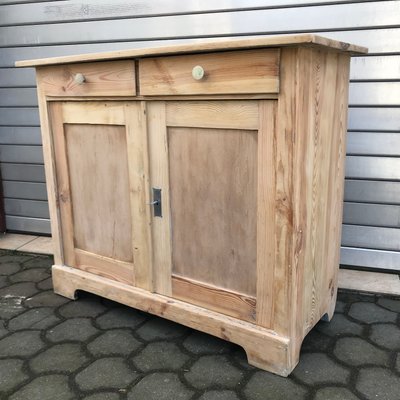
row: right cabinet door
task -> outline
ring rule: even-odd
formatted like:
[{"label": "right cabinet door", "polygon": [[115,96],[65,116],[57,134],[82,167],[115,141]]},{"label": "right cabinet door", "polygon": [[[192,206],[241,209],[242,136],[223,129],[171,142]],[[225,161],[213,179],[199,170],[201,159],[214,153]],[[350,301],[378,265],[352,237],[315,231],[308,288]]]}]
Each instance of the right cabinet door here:
[{"label": "right cabinet door", "polygon": [[269,193],[274,184],[273,157],[275,102],[270,100],[220,101],[185,101],[151,102],[147,104],[150,163],[150,179],[152,188],[161,190],[161,216],[154,213],[152,217],[155,291],[212,310],[234,317],[266,326],[270,325],[272,280],[273,266],[268,264],[268,240],[275,240],[269,234],[268,218],[271,207]]}]

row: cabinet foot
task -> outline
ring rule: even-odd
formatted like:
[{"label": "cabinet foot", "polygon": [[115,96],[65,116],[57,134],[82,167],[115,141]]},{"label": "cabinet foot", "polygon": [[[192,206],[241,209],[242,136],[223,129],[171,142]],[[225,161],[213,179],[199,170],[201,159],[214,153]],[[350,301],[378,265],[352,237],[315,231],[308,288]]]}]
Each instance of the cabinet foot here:
[{"label": "cabinet foot", "polygon": [[245,349],[250,364],[273,373],[283,376],[288,376],[297,363],[298,358],[293,360],[290,339],[277,334],[271,330],[257,326],[251,323],[208,310],[185,302],[151,292],[70,267],[54,265],[52,269],[54,288],[55,292],[68,298],[75,299],[76,290],[81,290],[92,293],[129,306],[176,322],[237,344]]}]

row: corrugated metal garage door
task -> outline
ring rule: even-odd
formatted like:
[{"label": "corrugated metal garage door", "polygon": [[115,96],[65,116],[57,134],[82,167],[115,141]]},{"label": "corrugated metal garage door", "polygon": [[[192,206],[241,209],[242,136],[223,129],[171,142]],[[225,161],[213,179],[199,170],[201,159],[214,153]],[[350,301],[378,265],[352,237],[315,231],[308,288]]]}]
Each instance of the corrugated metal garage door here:
[{"label": "corrugated metal garage door", "polygon": [[201,40],[202,38],[317,32],[329,37],[369,47],[370,55],[353,59],[351,70],[349,125],[342,251],[342,264],[400,270],[400,17],[400,1],[252,0],[228,0],[114,1],[95,0],[83,1],[58,1],[0,0],[0,157],[4,189],[8,229],[29,232],[50,233],[45,188],[34,73],[32,69],[16,69],[12,66],[16,60],[157,45],[164,43]]}]

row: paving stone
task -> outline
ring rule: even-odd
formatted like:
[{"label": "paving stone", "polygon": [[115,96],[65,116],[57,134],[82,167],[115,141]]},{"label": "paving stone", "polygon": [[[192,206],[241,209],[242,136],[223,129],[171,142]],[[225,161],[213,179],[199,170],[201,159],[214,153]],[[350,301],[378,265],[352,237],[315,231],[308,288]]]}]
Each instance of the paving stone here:
[{"label": "paving stone", "polygon": [[392,324],[377,324],[371,326],[371,331],[370,336],[371,340],[377,344],[390,350],[400,349],[400,329],[396,325]]},{"label": "paving stone", "polygon": [[205,393],[201,396],[199,400],[239,400],[235,392],[227,390],[223,390],[217,391],[219,390],[214,390]]},{"label": "paving stone", "polygon": [[9,391],[24,382],[24,381],[30,377],[23,371],[23,361],[14,359],[5,359],[0,361],[0,399],[1,397],[1,392]]},{"label": "paving stone", "polygon": [[23,268],[45,268],[50,269],[51,267],[54,263],[53,257],[47,256],[43,256],[45,257],[38,256],[40,257],[35,257],[25,262],[23,262]]},{"label": "paving stone", "polygon": [[189,400],[192,396],[193,392],[185,387],[179,379],[178,376],[172,373],[161,373],[157,372],[146,376],[132,388],[127,397],[128,400],[137,400],[141,399],[150,400]]},{"label": "paving stone", "polygon": [[106,311],[106,307],[101,304],[99,300],[89,299],[78,299],[80,300],[72,301],[64,305],[59,309],[59,313],[65,318],[78,317],[96,317],[100,314]]},{"label": "paving stone", "polygon": [[8,285],[9,285],[7,276],[0,276],[0,288],[2,288]]},{"label": "paving stone", "polygon": [[367,293],[362,294],[358,292],[354,292],[346,290],[344,291],[339,290],[337,299],[347,304],[361,301],[364,302],[375,302],[376,298],[376,295],[372,294],[365,294]]},{"label": "paving stone", "polygon": [[359,400],[359,398],[347,389],[342,387],[327,387],[318,390],[314,399],[315,400]]},{"label": "paving stone", "polygon": [[209,356],[203,356],[192,365],[189,372],[185,373],[186,380],[193,386],[199,389],[205,389],[209,386],[214,386],[216,385],[222,388],[233,388],[238,385],[243,377],[243,372],[230,364],[225,356],[211,355]]},{"label": "paving stone", "polygon": [[0,340],[0,353],[2,357],[23,357],[32,356],[40,350],[45,346],[44,342],[41,340],[39,331],[24,331],[20,332],[17,332]]},{"label": "paving stone", "polygon": [[388,322],[392,322],[396,321],[397,315],[396,313],[387,310],[372,303],[360,302],[352,304],[348,314],[353,318],[365,323]]},{"label": "paving stone", "polygon": [[9,333],[7,329],[5,328],[4,321],[0,320],[0,339],[7,335]]},{"label": "paving stone", "polygon": [[22,263],[27,261],[33,258],[33,257],[34,256],[20,253],[13,253],[7,252],[0,256],[0,264],[15,263]]},{"label": "paving stone", "polygon": [[353,366],[359,366],[367,364],[373,364],[387,366],[389,361],[388,353],[380,349],[360,338],[340,338],[336,343],[334,350],[334,354],[338,359],[347,364]]},{"label": "paving stone", "polygon": [[381,306],[391,311],[395,312],[400,313],[400,299],[380,298],[377,303]]},{"label": "paving stone", "polygon": [[48,375],[46,376],[38,377],[23,387],[11,396],[8,400],[73,400],[77,398],[68,385],[68,377],[63,375]]},{"label": "paving stone", "polygon": [[8,328],[12,331],[27,329],[45,329],[56,324],[60,319],[54,314],[54,310],[51,308],[45,307],[47,308],[39,308],[31,309],[21,314],[14,318],[9,321]]},{"label": "paving stone", "polygon": [[37,284],[38,289],[43,290],[53,290],[53,287],[52,278],[50,277],[38,283]]},{"label": "paving stone", "polygon": [[42,268],[33,268],[31,269],[23,270],[9,277],[9,278],[11,282],[39,282],[49,277],[49,273],[45,270]]},{"label": "paving stone", "polygon": [[148,341],[160,339],[172,339],[180,337],[184,335],[188,330],[188,328],[173,322],[160,318],[154,318],[148,321],[137,330],[137,334],[143,339]]},{"label": "paving stone", "polygon": [[348,369],[339,365],[329,358],[326,354],[320,353],[305,353],[300,358],[300,362],[293,372],[293,376],[300,380],[306,384],[313,385],[324,383],[339,383],[343,384],[346,383],[350,373]]},{"label": "paving stone", "polygon": [[81,367],[88,359],[84,352],[79,344],[73,344],[69,343],[67,344],[62,344],[56,345],[39,354],[30,361],[30,367],[35,373],[50,372],[65,372],[70,373]]},{"label": "paving stone", "polygon": [[141,370],[145,372],[161,369],[172,370],[176,370],[180,369],[189,357],[181,352],[179,348],[176,344],[167,342],[155,342],[147,345],[133,360],[136,366]]},{"label": "paving stone", "polygon": [[[83,398],[83,400],[119,400],[120,398],[118,394],[114,393],[97,393]],[[138,398],[137,400],[139,400]]]},{"label": "paving stone", "polygon": [[27,310],[22,304],[25,297],[15,296],[9,295],[11,296],[0,297],[0,319],[7,320],[16,316]]},{"label": "paving stone", "polygon": [[137,377],[136,373],[128,368],[123,358],[117,358],[104,358],[95,361],[75,376],[75,381],[82,390],[86,390],[111,389],[111,388],[118,389],[125,388]]},{"label": "paving stone", "polygon": [[343,313],[345,311],[347,304],[345,302],[338,300],[337,299],[335,309],[335,313]]},{"label": "paving stone", "polygon": [[118,328],[130,328],[134,329],[145,320],[144,314],[132,308],[124,307],[118,307],[107,312],[101,316],[96,319],[96,323],[103,329]]},{"label": "paving stone", "polygon": [[194,331],[184,340],[183,345],[187,350],[195,354],[221,354],[229,352],[232,348],[231,343],[207,334],[198,331]]},{"label": "paving stone", "polygon": [[19,263],[15,262],[10,262],[6,263],[1,263],[0,266],[0,275],[6,276],[14,274],[21,270],[21,266]]},{"label": "paving stone", "polygon": [[316,326],[315,329],[324,334],[329,336],[346,335],[350,334],[357,335],[361,335],[363,331],[363,327],[356,323],[351,321],[342,314],[335,314],[332,320],[329,322],[320,321]]},{"label": "paving stone", "polygon": [[245,387],[244,392],[247,400],[282,400],[293,399],[300,400],[304,399],[307,393],[306,389],[294,382],[289,379],[291,378],[285,378],[262,371],[257,371],[252,377]]},{"label": "paving stone", "polygon": [[246,354],[243,348],[237,346],[237,350],[233,352],[233,359],[239,364],[242,369],[247,370],[255,370],[256,368],[248,363],[247,355]]},{"label": "paving stone", "polygon": [[126,356],[136,349],[141,346],[140,342],[136,340],[130,332],[125,330],[110,330],[99,336],[91,342],[88,346],[88,350],[95,356],[120,355],[124,355]]},{"label": "paving stone", "polygon": [[62,296],[56,294],[52,291],[44,291],[34,296],[29,298],[25,300],[25,305],[29,307],[57,307],[61,305],[71,301],[71,300]]},{"label": "paving stone", "polygon": [[36,288],[34,283],[30,282],[25,282],[23,283],[16,283],[0,289],[0,297],[4,298],[11,297],[19,297],[23,299],[24,299],[33,295],[38,292],[38,289]]},{"label": "paving stone", "polygon": [[92,324],[90,319],[84,318],[74,318],[65,321],[55,327],[48,330],[46,336],[49,340],[53,342],[72,341],[86,341],[91,337],[98,333],[98,331]]},{"label": "paving stone", "polygon": [[318,352],[325,351],[329,347],[332,340],[330,336],[325,335],[321,333],[315,329],[312,329],[306,336],[302,344],[301,351],[304,352]]},{"label": "paving stone", "polygon": [[369,400],[374,400],[378,399],[387,400],[399,400],[400,386],[400,377],[396,375],[388,369],[380,368],[367,368],[365,369],[361,369],[356,384],[356,389],[361,393]]}]

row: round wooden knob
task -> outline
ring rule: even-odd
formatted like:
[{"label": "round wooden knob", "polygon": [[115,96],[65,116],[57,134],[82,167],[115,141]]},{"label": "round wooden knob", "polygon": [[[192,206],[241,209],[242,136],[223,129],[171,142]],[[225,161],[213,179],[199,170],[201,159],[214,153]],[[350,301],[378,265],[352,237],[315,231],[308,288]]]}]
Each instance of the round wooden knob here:
[{"label": "round wooden knob", "polygon": [[79,85],[83,84],[85,81],[86,80],[84,75],[80,73],[76,73],[78,74],[75,74],[74,78],[74,82]]},{"label": "round wooden knob", "polygon": [[192,70],[192,77],[196,80],[201,80],[204,76],[205,73],[203,67],[199,66],[194,66]]}]

